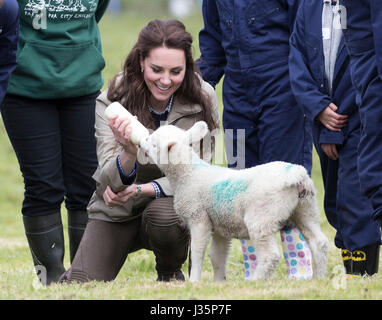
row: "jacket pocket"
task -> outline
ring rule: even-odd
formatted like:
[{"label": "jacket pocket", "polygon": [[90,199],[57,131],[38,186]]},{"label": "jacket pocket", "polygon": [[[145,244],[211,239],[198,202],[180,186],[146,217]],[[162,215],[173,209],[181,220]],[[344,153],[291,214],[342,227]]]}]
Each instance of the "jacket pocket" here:
[{"label": "jacket pocket", "polygon": [[16,78],[18,75],[25,89],[34,92],[45,92],[45,96],[40,96],[40,98],[52,98],[84,95],[99,90],[102,85],[102,79],[101,70],[105,67],[105,62],[100,52],[92,42],[85,42],[80,44],[68,45],[49,44],[37,42],[26,42],[18,57],[18,68],[16,71]]},{"label": "jacket pocket", "polygon": [[305,43],[308,60],[308,63],[311,70],[313,77],[317,80],[321,79],[320,78],[321,71],[320,65],[323,69],[324,67],[324,62],[322,49],[322,45],[317,37],[309,35],[307,35],[305,39]]},{"label": "jacket pocket", "polygon": [[248,7],[246,17],[247,21],[247,25],[248,25],[250,29],[254,29],[258,25],[257,22],[265,19],[268,17],[279,13],[281,8],[279,3],[275,0],[268,0],[266,1],[256,1]]},{"label": "jacket pocket", "polygon": [[223,34],[228,35],[226,34],[230,35],[232,33],[233,21],[233,8],[232,10],[228,10],[224,4],[217,2],[216,4],[218,9],[220,22],[220,27],[222,30]]}]

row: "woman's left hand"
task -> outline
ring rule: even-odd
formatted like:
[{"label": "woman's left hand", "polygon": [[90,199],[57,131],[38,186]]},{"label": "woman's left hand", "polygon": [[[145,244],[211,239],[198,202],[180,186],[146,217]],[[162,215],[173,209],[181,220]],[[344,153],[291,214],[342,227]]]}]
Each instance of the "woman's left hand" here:
[{"label": "woman's left hand", "polygon": [[149,197],[155,197],[155,190],[151,184],[141,184],[143,185],[132,184],[121,191],[114,193],[108,185],[103,195],[103,198],[107,206],[114,206],[116,205],[121,206],[125,204],[125,203],[133,198],[140,196]]}]

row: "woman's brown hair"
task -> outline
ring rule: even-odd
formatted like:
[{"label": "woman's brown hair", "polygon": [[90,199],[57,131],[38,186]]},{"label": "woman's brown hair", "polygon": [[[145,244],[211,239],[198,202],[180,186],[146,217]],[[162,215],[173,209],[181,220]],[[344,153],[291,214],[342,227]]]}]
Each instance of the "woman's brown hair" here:
[{"label": "woman's brown hair", "polygon": [[141,30],[136,43],[127,57],[124,66],[122,74],[118,74],[112,79],[108,89],[108,99],[113,102],[116,101],[120,102],[125,108],[138,117],[139,121],[148,128],[155,129],[153,119],[148,108],[149,100],[151,94],[145,83],[141,70],[140,59],[144,60],[149,54],[152,49],[158,48],[163,46],[172,49],[180,49],[184,51],[186,59],[186,70],[184,79],[176,94],[177,98],[183,103],[199,104],[202,108],[203,118],[206,122],[210,130],[218,127],[212,116],[212,104],[206,92],[201,88],[200,73],[198,68],[194,62],[192,55],[192,38],[191,34],[187,32],[184,25],[180,21],[174,20],[153,20]]}]

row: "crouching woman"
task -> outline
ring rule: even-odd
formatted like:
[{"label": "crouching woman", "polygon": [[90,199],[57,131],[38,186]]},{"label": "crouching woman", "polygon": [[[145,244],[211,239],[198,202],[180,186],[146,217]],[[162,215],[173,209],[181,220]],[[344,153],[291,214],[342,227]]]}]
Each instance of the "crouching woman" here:
[{"label": "crouching woman", "polygon": [[[112,102],[118,101],[147,127],[153,130],[165,122],[188,130],[196,121],[203,120],[207,122],[211,131],[218,127],[218,116],[216,95],[212,87],[202,80],[198,73],[192,57],[192,37],[181,22],[174,20],[165,21],[153,20],[141,30],[137,42],[125,61],[124,70],[113,78],[108,89],[98,97],[96,107],[96,127],[97,149],[99,165],[94,177],[97,182],[97,188],[88,206],[89,221],[71,268],[61,276],[61,282],[111,281],[116,277],[125,261],[128,254],[143,248],[154,251],[156,262],[158,281],[185,280],[181,268],[187,257],[189,238],[189,233],[175,212],[173,206],[173,192],[166,177],[162,174],[156,165],[139,160],[145,158],[139,149],[129,139],[131,131],[128,127],[129,121],[114,117],[109,122],[104,115],[105,108]],[[204,159],[213,157],[211,153],[202,155]],[[214,150],[211,148],[197,148],[201,150]]]}]

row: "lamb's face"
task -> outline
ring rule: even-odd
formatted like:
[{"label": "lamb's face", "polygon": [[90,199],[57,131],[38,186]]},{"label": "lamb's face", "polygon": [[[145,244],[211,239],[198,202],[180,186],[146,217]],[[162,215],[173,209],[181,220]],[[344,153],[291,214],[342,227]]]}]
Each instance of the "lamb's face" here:
[{"label": "lamb's face", "polygon": [[181,129],[174,126],[169,125],[167,126],[163,126],[159,128],[150,135],[146,140],[141,142],[140,146],[146,153],[153,162],[157,164],[160,168],[164,165],[175,162],[174,156],[170,157],[170,152],[173,156],[174,153],[172,149],[176,145],[181,143],[185,144],[184,140],[185,140],[186,135],[185,131]]},{"label": "lamb's face", "polygon": [[193,127],[186,131],[171,125],[162,126],[155,131],[145,140],[140,142],[140,146],[146,153],[153,162],[157,164],[160,169],[165,169],[168,165],[179,164],[186,164],[191,163],[192,155],[192,149],[190,145],[191,143],[199,141],[203,138],[208,131],[207,124],[201,121],[196,123]]}]

